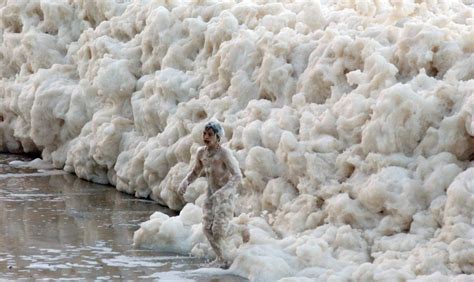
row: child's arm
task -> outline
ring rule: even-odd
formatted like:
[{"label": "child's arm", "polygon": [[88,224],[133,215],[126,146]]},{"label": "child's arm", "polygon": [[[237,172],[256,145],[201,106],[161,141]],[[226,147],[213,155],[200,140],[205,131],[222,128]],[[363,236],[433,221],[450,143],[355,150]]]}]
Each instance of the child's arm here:
[{"label": "child's arm", "polygon": [[236,187],[240,182],[242,180],[242,176],[239,165],[237,160],[229,149],[225,149],[224,152],[224,162],[227,168],[231,174],[231,178],[228,181],[221,189],[232,189]]},{"label": "child's arm", "polygon": [[199,148],[196,154],[196,158],[194,164],[192,168],[180,184],[178,188],[178,192],[180,195],[184,195],[189,184],[191,184],[199,175],[203,167],[201,159],[203,150],[204,148],[202,147],[200,148]]}]

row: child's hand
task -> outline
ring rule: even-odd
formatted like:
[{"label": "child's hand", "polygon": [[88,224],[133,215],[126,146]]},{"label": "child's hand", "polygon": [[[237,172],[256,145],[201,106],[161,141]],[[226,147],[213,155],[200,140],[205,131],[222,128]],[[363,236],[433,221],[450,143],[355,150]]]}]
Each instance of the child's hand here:
[{"label": "child's hand", "polygon": [[181,196],[183,196],[185,193],[188,186],[188,182],[187,180],[183,180],[180,184],[178,188],[178,194]]}]

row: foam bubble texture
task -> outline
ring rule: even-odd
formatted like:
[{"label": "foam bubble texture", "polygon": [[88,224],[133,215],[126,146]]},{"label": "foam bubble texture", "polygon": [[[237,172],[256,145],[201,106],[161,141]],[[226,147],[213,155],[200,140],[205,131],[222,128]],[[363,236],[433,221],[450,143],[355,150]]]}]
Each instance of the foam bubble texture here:
[{"label": "foam bubble texture", "polygon": [[474,199],[473,171],[474,139],[474,57],[473,2],[468,0],[438,1],[332,1],[168,1],[0,0],[0,150],[11,152],[41,152],[43,160],[90,181],[113,185],[119,190],[140,197],[149,197],[182,213],[177,218],[156,214],[135,233],[134,245],[202,256],[213,256],[199,225],[206,182],[199,178],[181,199],[176,191],[201,141],[201,130],[206,121],[214,117],[222,123],[228,146],[234,151],[244,175],[237,202],[237,214],[232,223],[250,225],[250,242],[243,244],[238,234],[228,239],[235,260],[230,271],[254,280],[303,281],[307,279],[331,280],[471,280],[474,270]]}]

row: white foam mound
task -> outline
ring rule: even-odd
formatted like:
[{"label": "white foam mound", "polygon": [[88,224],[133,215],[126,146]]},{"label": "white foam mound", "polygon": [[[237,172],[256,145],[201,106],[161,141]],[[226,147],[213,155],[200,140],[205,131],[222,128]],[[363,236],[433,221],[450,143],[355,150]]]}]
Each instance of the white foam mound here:
[{"label": "white foam mound", "polygon": [[[239,161],[244,177],[233,223],[250,225],[250,242],[244,244],[238,235],[228,239],[235,259],[230,271],[254,280],[298,281],[307,279],[328,280],[473,280],[474,267],[474,164],[474,55],[473,2],[469,0],[437,1],[350,0],[346,1],[166,1],[0,0],[0,150],[11,152],[41,152],[44,161],[91,181],[112,184],[119,190],[141,197],[149,197],[178,211],[186,205],[175,191],[201,141],[202,125],[212,117],[222,122],[228,143]],[[185,195],[187,205],[178,218],[157,213],[135,233],[135,245],[208,257],[213,256],[199,226],[206,181],[198,178]]]}]

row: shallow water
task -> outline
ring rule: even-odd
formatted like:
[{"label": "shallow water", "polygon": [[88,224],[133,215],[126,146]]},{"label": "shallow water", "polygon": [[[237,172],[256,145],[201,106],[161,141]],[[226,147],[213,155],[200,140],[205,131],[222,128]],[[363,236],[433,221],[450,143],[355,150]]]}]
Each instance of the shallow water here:
[{"label": "shallow water", "polygon": [[105,280],[116,279],[139,280],[146,279],[212,281],[243,281],[240,277],[226,275],[225,271],[208,269],[202,269],[205,260],[171,254],[165,254],[150,250],[134,249],[132,245],[133,232],[139,228],[139,223],[146,221],[153,212],[160,211],[171,215],[173,212],[150,201],[136,198],[119,192],[112,187],[108,186],[93,184],[61,171],[44,171],[28,168],[20,168],[7,165],[14,160],[28,161],[28,157],[11,155],[0,155],[0,279],[88,279]]}]

